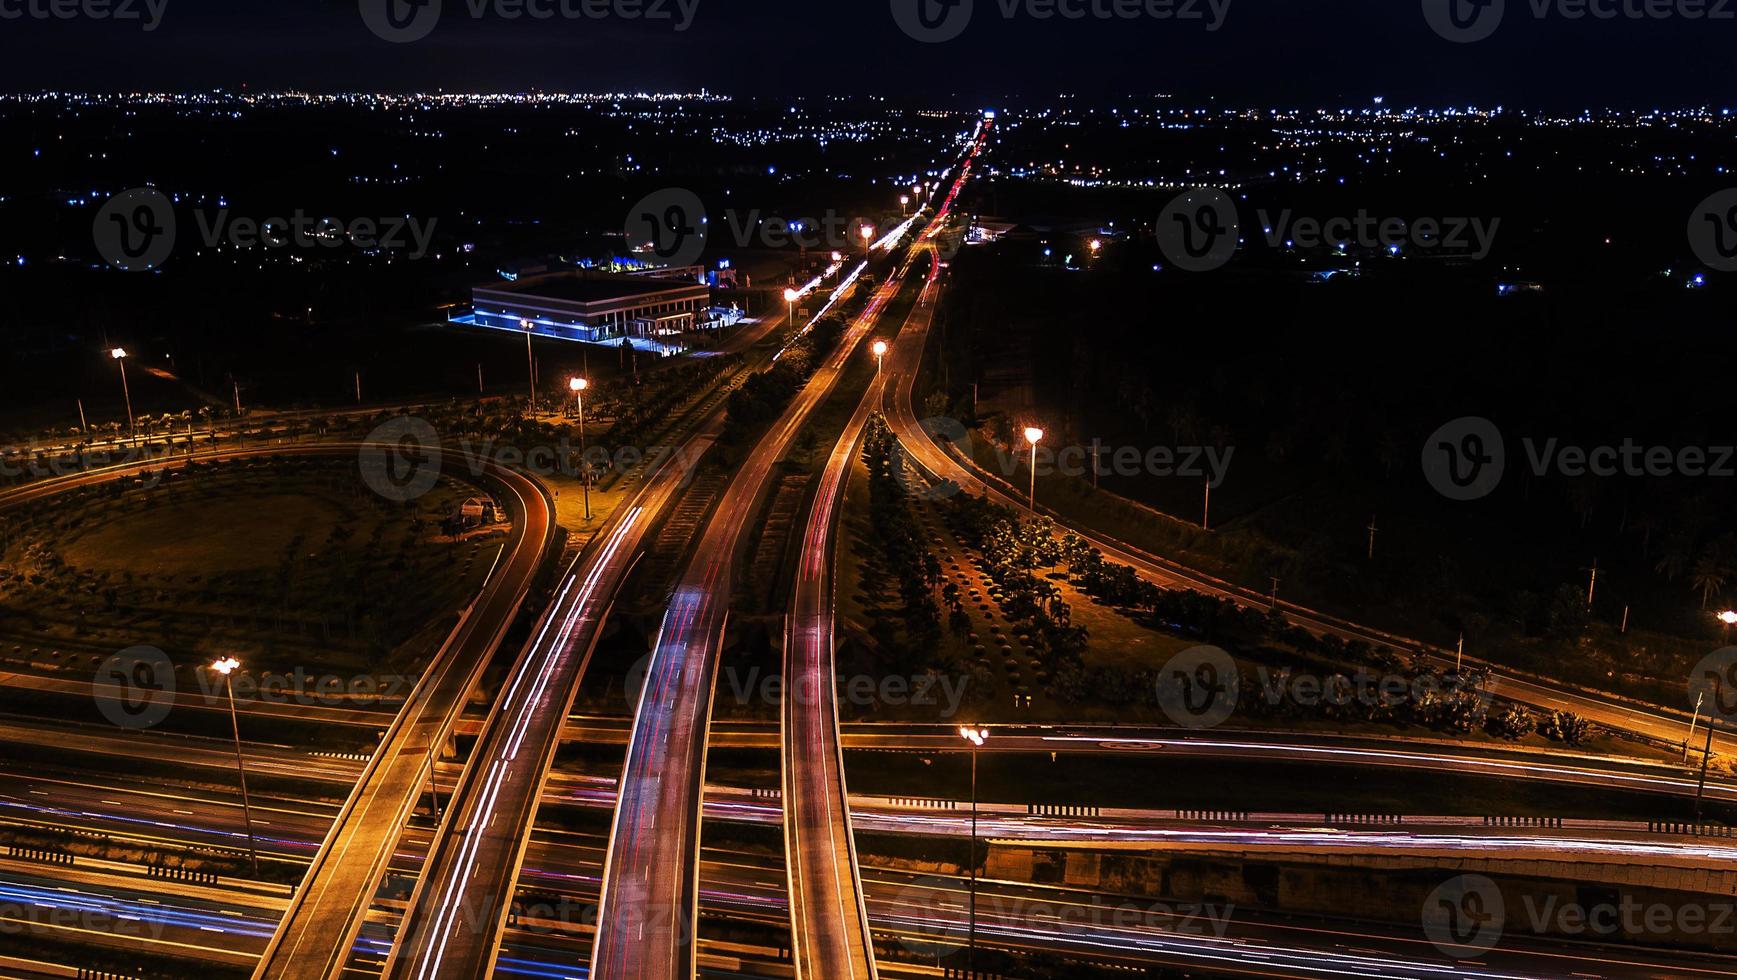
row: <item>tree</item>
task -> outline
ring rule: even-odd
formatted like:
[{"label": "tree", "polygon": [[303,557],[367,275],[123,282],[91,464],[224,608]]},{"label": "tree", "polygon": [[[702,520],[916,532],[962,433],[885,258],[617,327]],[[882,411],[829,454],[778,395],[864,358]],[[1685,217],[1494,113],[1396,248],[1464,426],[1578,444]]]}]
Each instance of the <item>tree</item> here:
[{"label": "tree", "polygon": [[1508,704],[1492,714],[1489,719],[1487,726],[1490,733],[1499,738],[1516,741],[1534,732],[1537,727],[1537,722],[1528,710],[1518,705]]},{"label": "tree", "polygon": [[1710,552],[1701,556],[1695,563],[1691,577],[1692,585],[1701,595],[1701,606],[1703,610],[1707,608],[1713,595],[1725,588],[1727,580],[1727,570],[1718,556]]}]

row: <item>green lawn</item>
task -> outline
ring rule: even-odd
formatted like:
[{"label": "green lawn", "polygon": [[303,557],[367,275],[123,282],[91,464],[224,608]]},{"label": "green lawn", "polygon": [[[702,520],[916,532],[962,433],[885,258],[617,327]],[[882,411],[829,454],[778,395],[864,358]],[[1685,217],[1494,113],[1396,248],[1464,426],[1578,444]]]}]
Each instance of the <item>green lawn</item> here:
[{"label": "green lawn", "polygon": [[0,665],[7,669],[64,670],[139,644],[161,648],[178,663],[200,662],[233,654],[259,671],[415,669],[477,590],[503,540],[504,528],[452,539],[440,535],[439,519],[478,490],[446,481],[413,505],[388,502],[363,486],[352,461],[284,461],[206,466],[157,488],[102,488],[12,513],[0,559]]}]

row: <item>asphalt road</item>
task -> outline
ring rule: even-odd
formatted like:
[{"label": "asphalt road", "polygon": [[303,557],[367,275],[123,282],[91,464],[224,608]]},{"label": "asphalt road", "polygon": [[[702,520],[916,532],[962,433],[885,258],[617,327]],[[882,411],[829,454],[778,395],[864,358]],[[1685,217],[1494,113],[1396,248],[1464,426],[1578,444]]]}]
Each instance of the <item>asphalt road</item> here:
[{"label": "asphalt road", "polygon": [[386,732],[324,842],[259,963],[254,977],[290,980],[326,980],[341,972],[402,832],[432,774],[433,761],[442,750],[469,695],[517,615],[553,540],[553,505],[533,478],[493,465],[486,471],[503,489],[501,497],[513,523],[506,549],[474,602],[423,673],[401,713]]},{"label": "asphalt road", "polygon": [[[569,709],[618,589],[633,567],[657,518],[679,494],[690,475],[687,466],[673,457],[625,504],[565,577],[557,598],[520,657],[471,756],[405,920],[402,937],[385,975],[392,977],[486,976],[492,969],[526,841]],[[717,435],[715,423],[690,443],[681,459],[696,459]]]},{"label": "asphalt road", "polygon": [[[829,456],[804,526],[785,631],[785,683],[781,719],[783,812],[794,965],[798,980],[873,980],[878,974],[862,896],[836,702],[834,565],[837,524],[845,483],[868,420],[885,390],[877,380],[864,394]],[[942,227],[982,145],[981,138],[965,161],[944,203],[925,230]],[[927,249],[933,260],[918,306],[931,302],[939,268],[939,256]]]},{"label": "asphalt road", "polygon": [[901,284],[908,262],[873,295],[869,304],[781,416],[746,457],[724,493],[672,595],[642,686],[612,837],[591,973],[596,978],[688,978],[694,974],[694,927],[697,920],[697,864],[707,736],[716,665],[733,589],[735,567],[777,464],[816,407],[833,391],[844,367]]},{"label": "asphalt road", "polygon": [[[977,901],[980,946],[1039,952],[1066,952],[1089,960],[1139,969],[1162,965],[1229,976],[1290,977],[1475,978],[1479,980],[1543,980],[1573,976],[1595,980],[1655,980],[1737,976],[1737,963],[1731,957],[1538,940],[1520,935],[1504,936],[1495,948],[1459,962],[1429,943],[1416,927],[1277,916],[1218,903],[1194,905],[1102,897],[1072,889],[990,881],[981,884]],[[0,874],[0,923],[17,930],[88,941],[111,933],[130,943],[139,935],[191,959],[232,963],[260,947],[270,930],[272,899],[212,895],[194,886],[137,887],[122,876],[93,874],[70,888],[59,880],[8,870]],[[905,949],[905,969],[925,963],[958,968],[967,904],[963,881],[951,877],[876,870],[863,880],[874,934]],[[705,883],[701,898],[708,913],[771,923],[785,921],[784,875],[751,855],[708,852],[699,872]],[[510,931],[498,976],[557,976],[584,948],[588,932],[582,922],[546,921]],[[598,850],[593,846],[559,844],[543,849],[550,870],[528,869],[541,886],[585,904],[595,893]],[[360,953],[383,953],[384,941],[367,935],[356,944]],[[889,975],[902,967],[887,962]],[[72,917],[48,915],[65,909]]]}]

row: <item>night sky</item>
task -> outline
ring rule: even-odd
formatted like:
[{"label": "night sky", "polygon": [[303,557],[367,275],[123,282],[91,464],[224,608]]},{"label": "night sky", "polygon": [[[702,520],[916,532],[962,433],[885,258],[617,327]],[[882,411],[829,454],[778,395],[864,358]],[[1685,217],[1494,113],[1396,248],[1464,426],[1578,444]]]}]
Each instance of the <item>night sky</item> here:
[{"label": "night sky", "polygon": [[[939,101],[1006,105],[1026,97],[1175,94],[1189,100],[1268,105],[1356,105],[1379,93],[1395,104],[1539,107],[1728,105],[1734,102],[1730,54],[1737,39],[1734,20],[1568,20],[1556,9],[1539,21],[1533,0],[1506,0],[1506,14],[1492,38],[1473,44],[1451,44],[1430,29],[1418,0],[1230,0],[1221,29],[1210,33],[1200,20],[1004,20],[1001,0],[978,0],[970,25],[956,41],[922,44],[899,30],[890,5],[908,0],[700,0],[691,27],[592,19],[508,22],[493,14],[475,20],[468,5],[485,0],[445,0],[442,18],[427,39],[405,44],[383,42],[366,28],[355,0],[149,0],[166,6],[158,29],[144,33],[138,23],[1,18],[0,88],[12,91],[178,90],[247,85],[255,89],[524,91],[711,90],[734,94],[829,93],[932,94]],[[0,0],[8,14],[27,6],[81,0]],[[146,0],[82,0],[97,3],[146,4]],[[1682,0],[1721,7],[1727,0]],[[1612,6],[1646,0],[1594,0]]]}]

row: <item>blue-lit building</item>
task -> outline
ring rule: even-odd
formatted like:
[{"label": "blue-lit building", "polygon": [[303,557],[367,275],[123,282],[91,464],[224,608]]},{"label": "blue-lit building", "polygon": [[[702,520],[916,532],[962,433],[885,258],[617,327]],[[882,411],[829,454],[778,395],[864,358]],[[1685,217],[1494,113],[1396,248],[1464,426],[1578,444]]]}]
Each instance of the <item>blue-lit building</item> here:
[{"label": "blue-lit building", "polygon": [[472,289],[472,311],[453,320],[477,326],[521,332],[528,328],[535,334],[589,343],[616,344],[625,339],[634,346],[666,353],[681,349],[675,338],[696,328],[710,317],[711,289],[698,276],[681,269],[677,275],[625,275],[585,271],[550,274],[494,283]]}]

